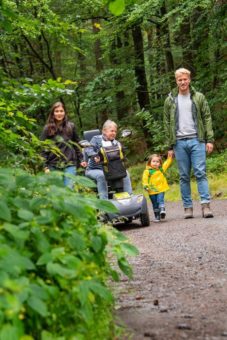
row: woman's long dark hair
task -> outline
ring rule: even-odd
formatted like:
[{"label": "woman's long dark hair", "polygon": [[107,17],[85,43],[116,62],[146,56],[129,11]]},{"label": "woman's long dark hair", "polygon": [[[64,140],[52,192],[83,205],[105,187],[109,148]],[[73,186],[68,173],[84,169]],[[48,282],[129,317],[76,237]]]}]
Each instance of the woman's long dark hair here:
[{"label": "woman's long dark hair", "polygon": [[[70,133],[71,128],[70,127],[68,123],[68,117],[66,111],[65,106],[61,101],[54,103],[51,108],[47,121],[47,128],[49,136],[54,136],[57,132],[58,131],[65,131],[67,134]],[[65,115],[63,120],[60,125],[57,125],[55,120],[54,117],[54,112],[57,107],[60,107],[58,106],[62,106],[65,112]]]}]

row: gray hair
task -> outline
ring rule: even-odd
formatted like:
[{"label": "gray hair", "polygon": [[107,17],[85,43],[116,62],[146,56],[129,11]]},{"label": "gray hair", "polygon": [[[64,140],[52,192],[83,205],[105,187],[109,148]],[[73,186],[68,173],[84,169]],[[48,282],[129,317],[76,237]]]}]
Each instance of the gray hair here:
[{"label": "gray hair", "polygon": [[103,131],[113,126],[117,129],[117,124],[113,121],[108,119],[108,121],[107,119],[103,125],[102,129]]}]

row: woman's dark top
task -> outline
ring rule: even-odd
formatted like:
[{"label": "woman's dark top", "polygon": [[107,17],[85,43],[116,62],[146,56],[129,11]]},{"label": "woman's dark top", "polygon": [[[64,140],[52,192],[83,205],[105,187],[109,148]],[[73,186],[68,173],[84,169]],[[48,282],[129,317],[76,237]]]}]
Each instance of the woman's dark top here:
[{"label": "woman's dark top", "polygon": [[57,152],[55,153],[49,149],[43,150],[42,155],[45,160],[45,166],[49,168],[53,167],[60,169],[73,165],[78,166],[82,159],[82,155],[79,149],[75,144],[79,142],[79,138],[76,131],[74,123],[68,121],[66,127],[59,126],[55,134],[50,136],[48,129],[48,125],[45,126],[42,132],[40,139],[43,141],[47,139],[52,140],[56,146],[57,146],[61,153]]}]

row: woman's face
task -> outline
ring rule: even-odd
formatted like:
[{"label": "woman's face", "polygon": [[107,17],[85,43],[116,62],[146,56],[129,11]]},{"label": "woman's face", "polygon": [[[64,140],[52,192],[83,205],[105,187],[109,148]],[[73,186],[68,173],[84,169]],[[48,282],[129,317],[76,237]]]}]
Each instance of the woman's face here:
[{"label": "woman's face", "polygon": [[115,139],[116,137],[117,132],[117,128],[113,125],[111,125],[111,126],[107,128],[104,131],[103,129],[103,133],[107,140],[111,140],[110,141]]},{"label": "woman's face", "polygon": [[65,111],[62,105],[57,106],[54,110],[54,111],[53,115],[56,122],[60,122],[64,119],[65,115]]}]

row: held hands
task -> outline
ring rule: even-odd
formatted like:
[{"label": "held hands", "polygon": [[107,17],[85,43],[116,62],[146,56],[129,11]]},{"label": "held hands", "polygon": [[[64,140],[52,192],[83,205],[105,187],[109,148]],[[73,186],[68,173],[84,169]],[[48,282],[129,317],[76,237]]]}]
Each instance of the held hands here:
[{"label": "held hands", "polygon": [[44,171],[47,175],[50,171],[51,170],[47,167],[46,168],[45,166]]},{"label": "held hands", "polygon": [[168,153],[168,158],[173,158],[174,156],[174,151],[173,150],[169,150]]},{"label": "held hands", "polygon": [[206,146],[206,151],[208,154],[212,153],[213,149],[213,144],[211,143],[207,143]]}]

